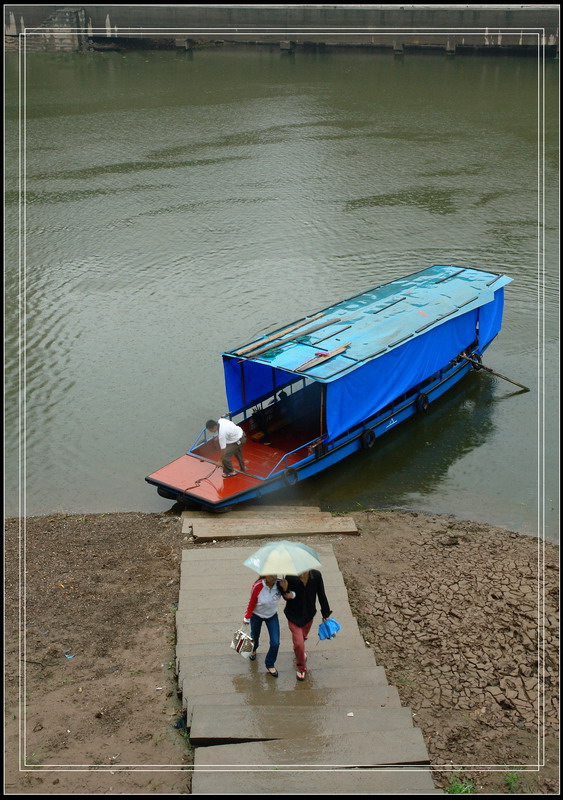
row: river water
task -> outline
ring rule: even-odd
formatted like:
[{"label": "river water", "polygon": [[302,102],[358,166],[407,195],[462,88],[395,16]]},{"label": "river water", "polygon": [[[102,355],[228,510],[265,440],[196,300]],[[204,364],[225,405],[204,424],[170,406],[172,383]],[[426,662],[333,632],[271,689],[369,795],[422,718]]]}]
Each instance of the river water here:
[{"label": "river water", "polygon": [[[558,524],[558,85],[558,63],[546,64],[544,94],[535,58],[375,52],[358,50],[290,55],[259,48],[27,56],[21,94],[17,54],[7,54],[6,103],[6,510],[8,515],[62,512],[159,511],[171,507],[143,477],[184,453],[208,418],[226,411],[220,352],[375,285],[438,263],[506,272],[514,281],[507,287],[504,326],[485,358],[486,365],[532,388],[528,394],[486,372],[473,373],[427,412],[384,437],[370,453],[362,452],[271,502],[308,502],[337,510],[398,507],[453,514],[556,540]],[[26,197],[19,203],[18,174]],[[20,114],[23,148],[17,147]]]}]

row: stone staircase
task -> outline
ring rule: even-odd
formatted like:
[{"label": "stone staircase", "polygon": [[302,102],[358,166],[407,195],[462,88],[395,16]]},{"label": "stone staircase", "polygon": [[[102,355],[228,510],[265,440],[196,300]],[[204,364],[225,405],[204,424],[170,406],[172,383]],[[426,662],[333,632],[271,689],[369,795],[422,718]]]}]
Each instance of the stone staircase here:
[{"label": "stone staircase", "polygon": [[[333,640],[319,641],[317,634],[320,617],[318,613],[308,641],[308,671],[306,681],[296,681],[291,638],[280,601],[281,646],[277,661],[278,679],[268,675],[262,662],[268,645],[265,628],[256,661],[245,660],[229,647],[233,633],[241,624],[255,576],[242,562],[261,545],[194,548],[183,552],[177,622],[176,666],[191,742],[195,749],[192,794],[304,793],[443,794],[432,781],[427,750],[420,730],[414,726],[411,710],[401,706],[397,689],[387,683],[384,667],[376,664],[372,651],[366,646],[350,609],[346,588],[331,546],[322,540],[306,540],[320,555],[327,598],[342,629]],[[314,778],[304,773],[315,770]]]}]

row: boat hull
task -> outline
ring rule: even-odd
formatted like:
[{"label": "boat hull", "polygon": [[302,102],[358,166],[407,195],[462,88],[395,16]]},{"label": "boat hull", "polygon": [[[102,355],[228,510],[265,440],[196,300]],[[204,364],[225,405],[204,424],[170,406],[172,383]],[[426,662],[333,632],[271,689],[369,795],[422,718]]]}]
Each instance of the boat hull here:
[{"label": "boat hull", "polygon": [[213,512],[222,512],[239,503],[259,498],[313,476],[336,464],[361,449],[371,449],[377,439],[410,417],[425,412],[428,407],[475,368],[468,362],[460,359],[410,391],[408,395],[393,402],[391,407],[334,441],[322,444],[322,448],[300,459],[295,455],[285,462],[281,459],[283,466],[270,477],[262,478],[256,475],[237,473],[234,477],[223,478],[221,469],[215,467],[212,461],[199,458],[192,453],[188,453],[145,479],[149,483],[155,485],[162,496],[178,501],[195,503],[199,508]]}]

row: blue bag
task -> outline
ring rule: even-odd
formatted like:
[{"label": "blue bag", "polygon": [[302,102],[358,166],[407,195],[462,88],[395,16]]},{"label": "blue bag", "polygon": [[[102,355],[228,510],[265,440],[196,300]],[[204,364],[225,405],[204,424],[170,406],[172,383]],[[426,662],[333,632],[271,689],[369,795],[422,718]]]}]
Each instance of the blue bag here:
[{"label": "blue bag", "polygon": [[335,620],[332,617],[327,620],[322,622],[319,626],[318,635],[320,640],[329,639],[334,638],[336,634],[341,628],[340,624]]}]

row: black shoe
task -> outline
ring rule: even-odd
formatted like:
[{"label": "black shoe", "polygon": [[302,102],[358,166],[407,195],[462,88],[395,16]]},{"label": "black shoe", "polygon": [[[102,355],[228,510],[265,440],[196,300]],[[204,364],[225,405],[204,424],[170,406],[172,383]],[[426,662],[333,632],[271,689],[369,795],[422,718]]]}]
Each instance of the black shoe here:
[{"label": "black shoe", "polygon": [[270,676],[275,677],[277,678],[279,674],[276,668],[272,668],[274,669],[274,672],[270,671],[269,667],[267,670],[267,674],[272,675]]},{"label": "black shoe", "polygon": [[256,658],[256,654],[252,654],[249,656],[249,660],[254,661]]}]

